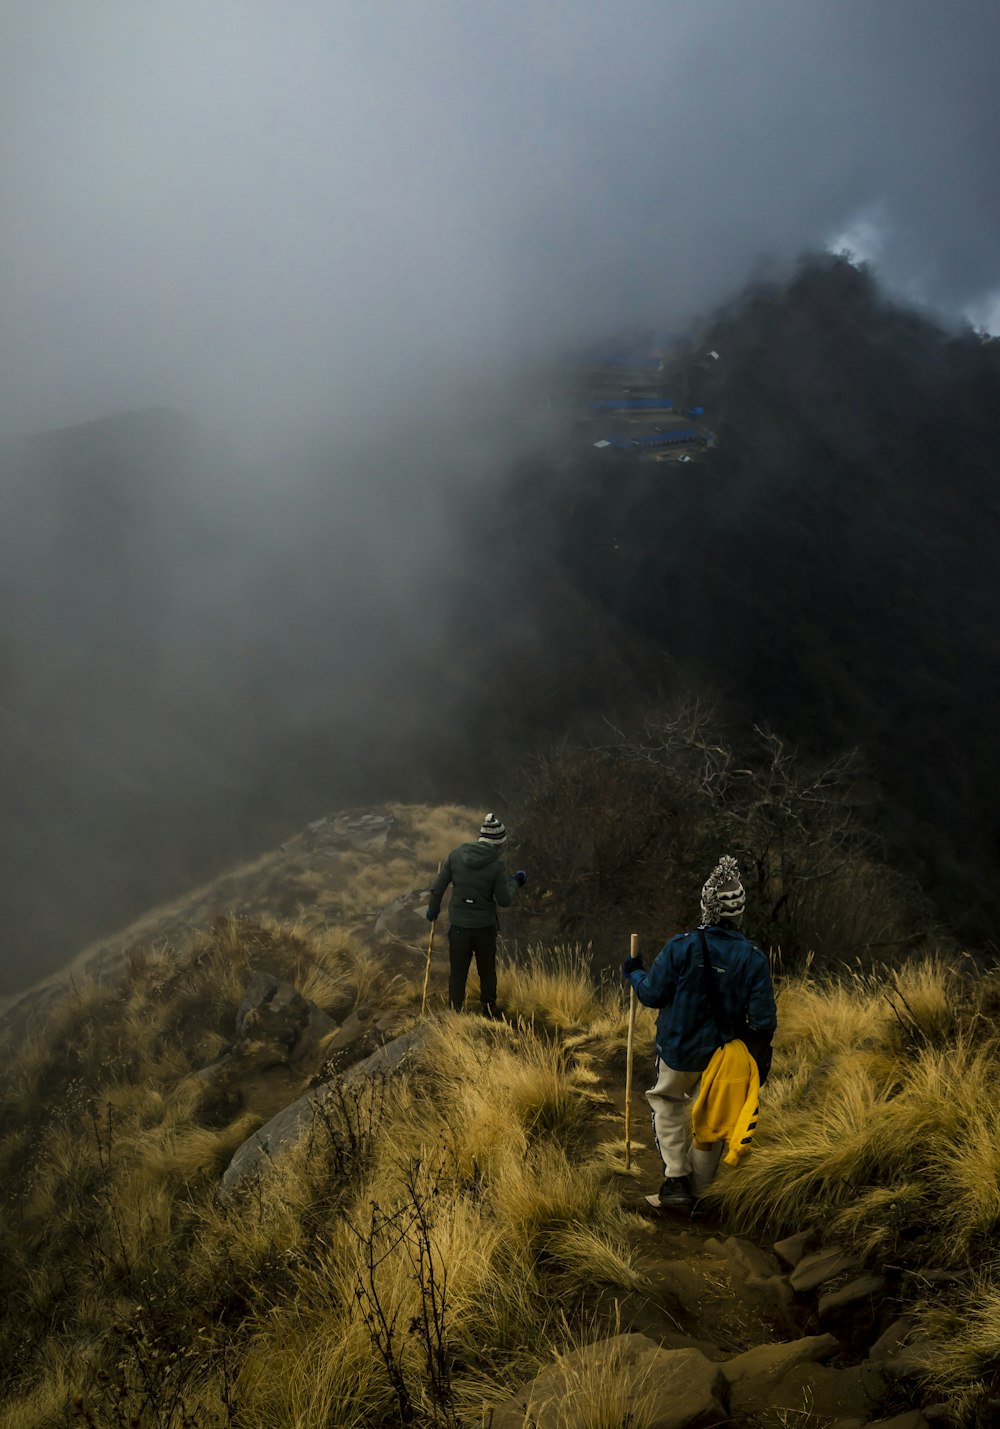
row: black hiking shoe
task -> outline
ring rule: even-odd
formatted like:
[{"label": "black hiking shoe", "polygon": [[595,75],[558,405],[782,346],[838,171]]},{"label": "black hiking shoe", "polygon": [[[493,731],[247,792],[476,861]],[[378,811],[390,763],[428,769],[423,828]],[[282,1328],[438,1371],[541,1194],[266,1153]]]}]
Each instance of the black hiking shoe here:
[{"label": "black hiking shoe", "polygon": [[681,1176],[672,1178],[668,1177],[662,1183],[658,1197],[660,1206],[666,1209],[686,1210],[690,1212],[693,1202],[688,1176]]}]

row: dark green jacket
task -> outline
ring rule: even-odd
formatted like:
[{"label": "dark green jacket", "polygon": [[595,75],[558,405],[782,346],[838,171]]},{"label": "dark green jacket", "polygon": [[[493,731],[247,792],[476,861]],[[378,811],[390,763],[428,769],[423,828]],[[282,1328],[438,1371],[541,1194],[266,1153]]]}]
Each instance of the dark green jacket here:
[{"label": "dark green jacket", "polygon": [[494,925],[497,921],[497,908],[510,906],[518,884],[508,877],[497,847],[481,841],[464,843],[449,854],[432,886],[428,909],[429,916],[435,917],[439,914],[443,896],[449,884],[454,885],[448,914],[451,926],[463,928],[480,928]]}]

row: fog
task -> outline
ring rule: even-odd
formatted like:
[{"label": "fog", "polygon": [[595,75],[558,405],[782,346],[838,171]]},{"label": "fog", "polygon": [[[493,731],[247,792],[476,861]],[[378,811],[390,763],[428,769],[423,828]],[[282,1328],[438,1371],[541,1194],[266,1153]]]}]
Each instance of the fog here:
[{"label": "fog", "polygon": [[639,321],[676,324],[740,283],[750,270],[828,240],[876,214],[879,269],[900,290],[949,312],[986,311],[1000,284],[995,239],[1000,202],[995,61],[1000,15],[989,0],[970,0],[957,10],[919,0],[734,3],[465,3],[447,0],[328,4],[328,0],[92,1],[80,5],[3,0],[0,54],[0,430],[24,432],[131,408],[167,403],[263,439],[373,416],[386,391],[422,399],[464,374]]},{"label": "fog", "polygon": [[[531,378],[563,353],[635,328],[683,331],[756,274],[779,272],[806,248],[848,246],[872,260],[890,289],[947,317],[991,322],[999,306],[996,7],[968,2],[957,12],[917,0],[732,3],[504,3],[193,0],[0,0],[0,694],[4,958],[0,989],[22,983],[146,906],[278,841],[293,824],[350,798],[447,795],[494,799],[499,772],[472,757],[502,728],[506,655],[527,650],[521,685],[555,721],[591,678],[573,596],[551,579],[544,623],[493,558],[495,523],[519,512],[472,509],[473,493],[495,491],[514,461],[552,441],[546,395]],[[563,637],[577,664],[569,672],[545,644]]]}]

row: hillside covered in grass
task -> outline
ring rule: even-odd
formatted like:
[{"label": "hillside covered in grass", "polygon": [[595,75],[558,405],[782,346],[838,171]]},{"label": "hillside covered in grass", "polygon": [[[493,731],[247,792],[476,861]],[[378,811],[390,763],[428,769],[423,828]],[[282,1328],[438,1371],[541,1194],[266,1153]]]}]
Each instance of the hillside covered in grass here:
[{"label": "hillside covered in grass", "polygon": [[[992,1382],[1000,1350],[1000,1266],[993,1255],[1000,1208],[994,1087],[1000,1063],[1000,974],[928,957],[882,972],[779,975],[779,1033],[752,1154],[715,1183],[701,1225],[673,1226],[641,1216],[642,1194],[659,1180],[640,1097],[652,1034],[651,1014],[639,1015],[631,1169],[626,1169],[622,1122],[628,1006],[617,977],[595,978],[587,948],[509,941],[500,981],[502,1022],[444,1011],[444,952],[436,948],[426,1014],[421,1014],[426,888],[442,848],[468,831],[472,810],[399,807],[318,821],[284,849],[91,951],[63,981],[7,1009],[0,1107],[2,1427],[24,1429],[69,1425],[278,1426],[502,1425],[522,1387],[540,1370],[562,1376],[551,1422],[569,1429],[660,1424],[653,1382],[639,1381],[621,1335],[637,1335],[713,1377],[712,1401],[738,1429],[833,1424],[843,1406],[865,1406],[862,1422],[922,1403],[941,1424],[986,1426],[996,1410]],[[796,1234],[815,1250],[836,1246],[882,1283],[847,1320],[824,1319],[778,1268],[769,1247]],[[281,1043],[243,1007],[255,975],[292,987],[327,1020],[306,1053]],[[224,1195],[225,1168],[260,1127],[307,1092],[315,1097],[309,1129]],[[808,1349],[764,1391],[745,1356],[778,1354],[798,1336]],[[396,1071],[365,1075],[372,1050],[414,1036]],[[891,1361],[873,1360],[876,1339],[892,1326],[900,1345]]]}]

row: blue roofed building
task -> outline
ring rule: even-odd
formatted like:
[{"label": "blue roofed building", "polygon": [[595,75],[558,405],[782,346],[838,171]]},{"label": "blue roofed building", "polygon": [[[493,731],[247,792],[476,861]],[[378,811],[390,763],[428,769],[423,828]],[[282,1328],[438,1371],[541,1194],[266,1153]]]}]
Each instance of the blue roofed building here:
[{"label": "blue roofed building", "polygon": [[677,427],[665,430],[636,433],[618,433],[608,435],[595,445],[612,447],[624,451],[639,452],[650,451],[671,446],[689,443],[704,443],[705,436],[694,427]]}]

